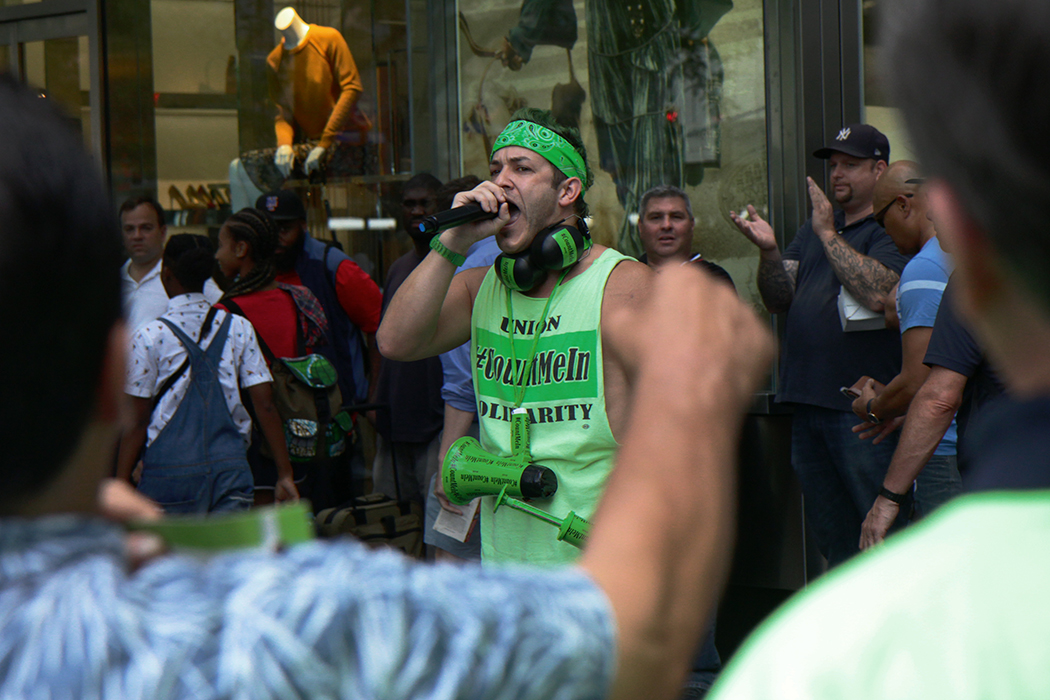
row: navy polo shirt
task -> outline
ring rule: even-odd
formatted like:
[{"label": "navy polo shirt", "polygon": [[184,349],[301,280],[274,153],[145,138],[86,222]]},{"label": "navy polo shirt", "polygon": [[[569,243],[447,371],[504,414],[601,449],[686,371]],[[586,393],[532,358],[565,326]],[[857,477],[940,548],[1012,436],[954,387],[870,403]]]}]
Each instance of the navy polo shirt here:
[{"label": "navy polo shirt", "polygon": [[969,439],[971,469],[963,478],[964,489],[968,491],[1050,489],[1050,431],[1046,430],[1050,422],[1050,396],[1022,401],[1013,400],[1004,396],[991,402],[973,422]]},{"label": "navy polo shirt", "polygon": [[987,361],[981,349],[955,311],[955,302],[951,290],[954,284],[951,277],[943,295],[934,324],[924,361],[927,366],[941,366],[967,377],[962,402],[956,416],[960,462],[966,461],[966,451],[963,440],[968,424],[987,403],[1002,393],[1003,387],[998,377]]},{"label": "navy polo shirt", "polygon": [[[851,411],[851,401],[841,394],[840,387],[853,385],[863,374],[883,383],[889,383],[901,370],[901,345],[899,332],[894,329],[843,332],[837,308],[837,299],[841,285],[826,257],[824,247],[812,228],[812,221],[808,220],[799,230],[783,255],[783,259],[800,261],[794,296],[788,312],[781,359],[781,386],[776,400],[818,406],[835,410]],[[835,226],[845,241],[857,251],[880,262],[899,275],[907,261],[883,229],[869,216],[848,226],[844,226],[845,214],[840,210],[835,213]]]}]

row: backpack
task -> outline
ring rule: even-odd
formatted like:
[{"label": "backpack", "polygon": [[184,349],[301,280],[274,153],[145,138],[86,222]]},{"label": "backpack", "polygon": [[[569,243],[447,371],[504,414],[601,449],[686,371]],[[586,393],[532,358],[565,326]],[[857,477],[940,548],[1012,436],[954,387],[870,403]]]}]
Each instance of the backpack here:
[{"label": "backpack", "polygon": [[315,526],[319,537],[332,538],[347,535],[354,537],[372,548],[389,548],[398,549],[408,556],[421,559],[424,552],[423,532],[425,519],[422,506],[414,501],[398,501],[379,492],[355,498],[339,506],[322,510],[316,515]]},{"label": "backpack", "polygon": [[[342,409],[342,398],[338,383],[338,373],[328,358],[316,353],[290,358],[276,358],[262,337],[257,334],[259,345],[270,366],[273,382],[272,391],[274,404],[281,419],[290,460],[299,463],[322,461],[341,455],[347,449],[347,439],[353,440],[353,422],[350,414]],[[234,313],[244,316],[243,310],[232,300],[225,300],[221,303]],[[260,445],[260,454],[272,460],[273,454],[268,443],[264,440]],[[301,353],[304,349],[299,324],[297,323],[297,347]]]}]

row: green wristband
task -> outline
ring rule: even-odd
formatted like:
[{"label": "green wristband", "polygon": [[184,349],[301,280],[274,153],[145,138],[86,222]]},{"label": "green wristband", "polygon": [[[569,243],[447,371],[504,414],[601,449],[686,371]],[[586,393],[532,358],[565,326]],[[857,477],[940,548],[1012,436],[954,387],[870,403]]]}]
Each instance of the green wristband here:
[{"label": "green wristband", "polygon": [[454,252],[444,245],[440,240],[440,236],[435,236],[431,239],[430,246],[431,249],[450,262],[457,268],[463,265],[466,259],[464,255]]}]

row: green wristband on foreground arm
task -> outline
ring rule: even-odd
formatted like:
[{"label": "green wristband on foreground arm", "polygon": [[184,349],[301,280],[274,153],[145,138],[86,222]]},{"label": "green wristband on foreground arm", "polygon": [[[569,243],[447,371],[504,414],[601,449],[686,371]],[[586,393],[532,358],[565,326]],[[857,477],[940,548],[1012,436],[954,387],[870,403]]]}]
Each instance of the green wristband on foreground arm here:
[{"label": "green wristband on foreground arm", "polygon": [[430,248],[458,268],[464,264],[466,259],[464,255],[455,252],[451,250],[440,241],[440,236],[434,236],[430,242]]},{"label": "green wristband on foreground arm", "polygon": [[200,554],[211,554],[230,550],[259,547],[273,551],[314,539],[314,521],[307,502],[301,500],[295,503],[226,514],[212,514],[206,517],[198,515],[170,515],[158,520],[129,522],[127,526],[129,530],[147,531],[158,535],[174,550]]}]

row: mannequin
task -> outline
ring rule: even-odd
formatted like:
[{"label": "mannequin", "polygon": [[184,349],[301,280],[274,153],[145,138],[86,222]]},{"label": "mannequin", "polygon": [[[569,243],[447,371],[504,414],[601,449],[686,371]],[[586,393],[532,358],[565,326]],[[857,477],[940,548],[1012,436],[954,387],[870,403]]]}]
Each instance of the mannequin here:
[{"label": "mannequin", "polygon": [[231,197],[233,208],[251,206],[264,191],[279,189],[289,177],[310,177],[324,169],[328,176],[356,175],[373,170],[374,151],[366,138],[372,123],[356,105],[363,87],[354,59],[342,35],[337,29],[306,23],[291,6],[277,13],[273,24],[281,36],[280,43],[267,55],[266,68],[270,97],[276,108],[275,123],[276,147],[247,151],[230,164]]},{"label": "mannequin", "polygon": [[282,41],[266,59],[271,72],[271,94],[279,110],[275,126],[278,142],[274,163],[286,178],[294,165],[293,133],[310,140],[319,139],[320,143],[309,151],[303,169],[308,174],[319,169],[322,157],[334,139],[334,135],[347,129],[367,130],[370,125],[355,106],[362,89],[360,78],[352,56],[341,34],[336,29],[307,24],[292,7],[285,7],[275,17],[275,26],[282,35]]},{"label": "mannequin", "polygon": [[277,14],[274,24],[278,31],[282,33],[285,48],[290,50],[296,48],[306,36],[309,30],[309,26],[298,14],[294,8],[290,7],[286,7]]},{"label": "mannequin", "polygon": [[[310,27],[298,14],[294,8],[286,7],[277,14],[274,24],[276,29],[282,34],[282,42],[285,49],[290,50],[297,48],[306,37]],[[287,144],[278,146],[274,161],[277,168],[287,177],[290,173],[293,165],[294,153],[291,145]],[[320,158],[326,149],[319,146],[310,150],[304,168],[308,174],[319,168]]]}]

